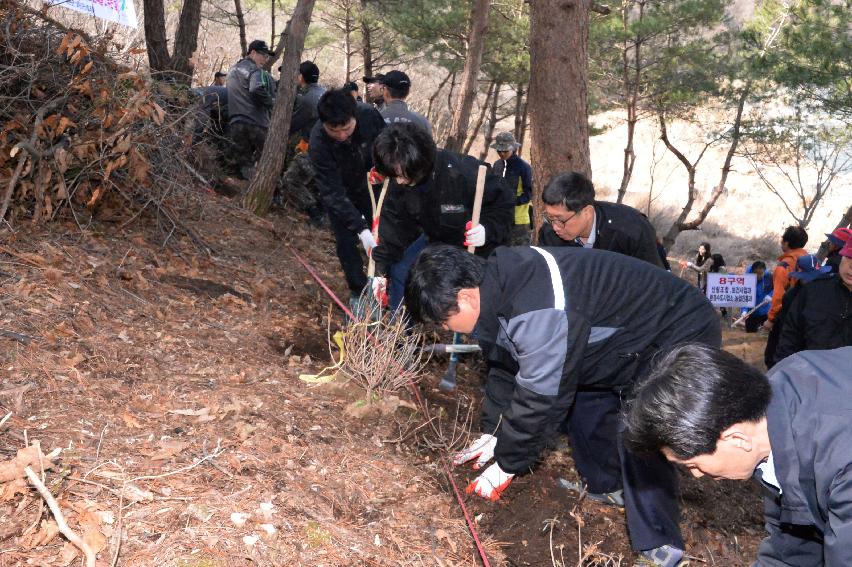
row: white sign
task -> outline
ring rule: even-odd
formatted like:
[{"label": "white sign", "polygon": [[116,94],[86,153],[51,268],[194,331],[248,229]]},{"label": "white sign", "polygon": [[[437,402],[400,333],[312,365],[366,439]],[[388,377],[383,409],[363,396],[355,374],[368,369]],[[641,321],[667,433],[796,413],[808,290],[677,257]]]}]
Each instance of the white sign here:
[{"label": "white sign", "polygon": [[80,12],[94,16],[98,18],[119,23],[133,28],[137,28],[137,22],[135,8],[132,0],[62,0],[52,5],[65,7]]},{"label": "white sign", "polygon": [[707,273],[706,296],[715,307],[754,307],[756,303],[756,274],[745,274],[741,275],[716,273]]}]

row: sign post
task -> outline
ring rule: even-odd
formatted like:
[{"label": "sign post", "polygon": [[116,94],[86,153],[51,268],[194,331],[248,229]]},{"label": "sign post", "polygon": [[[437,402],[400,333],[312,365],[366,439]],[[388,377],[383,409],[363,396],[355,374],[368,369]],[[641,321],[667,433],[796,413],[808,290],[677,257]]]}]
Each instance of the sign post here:
[{"label": "sign post", "polygon": [[741,275],[716,273],[707,273],[706,297],[716,307],[731,307],[738,308],[743,307],[750,308],[756,305],[756,274],[745,274]]}]

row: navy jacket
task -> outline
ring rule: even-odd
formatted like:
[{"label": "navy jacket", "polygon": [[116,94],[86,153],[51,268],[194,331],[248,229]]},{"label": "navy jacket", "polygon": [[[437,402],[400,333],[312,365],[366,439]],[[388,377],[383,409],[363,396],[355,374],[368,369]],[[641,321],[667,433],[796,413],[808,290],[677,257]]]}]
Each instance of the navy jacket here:
[{"label": "navy jacket", "polygon": [[816,280],[798,287],[802,288],[789,306],[789,310],[783,317],[783,324],[775,357],[776,362],[802,350],[821,350],[852,346],[852,291],[844,285],[840,277],[834,276],[828,278]]},{"label": "navy jacket", "polygon": [[[508,352],[518,365],[512,398],[485,405],[481,425],[489,433],[499,428],[495,457],[503,471],[520,474],[534,464],[546,442],[570,410],[578,386],[626,393],[642,375],[650,357],[662,348],[686,341],[697,341],[718,347],[721,340],[720,321],[713,307],[698,289],[672,274],[637,259],[614,253],[573,247],[550,248],[516,247],[497,249],[489,259],[480,291],[481,311],[476,333],[485,354],[496,348]],[[486,384],[486,396],[490,397],[489,380]]]},{"label": "navy jacket", "polygon": [[370,212],[371,206],[367,186],[367,174],[373,166],[372,153],[373,143],[385,124],[380,114],[371,106],[359,103],[356,116],[357,124],[353,133],[346,142],[338,142],[329,137],[319,120],[314,124],[309,141],[309,155],[315,171],[315,183],[323,203],[334,221],[338,222],[351,231],[357,233],[370,227],[372,221],[365,218],[361,211]]},{"label": "navy jacket", "polygon": [[[488,165],[472,157],[438,149],[433,171],[426,181],[414,187],[400,186],[394,181],[390,182],[379,225],[379,244],[372,252],[377,274],[385,273],[389,266],[399,261],[407,247],[425,232],[429,242],[463,246],[466,223],[471,220],[479,164]],[[514,196],[506,184],[489,170],[486,179],[479,224],[485,226],[485,246],[476,248],[476,255],[486,256],[497,246],[508,243],[511,227],[513,223]]]},{"label": "navy jacket", "polygon": [[849,429],[852,424],[852,381],[849,376],[852,365],[852,346],[828,351],[805,351],[789,357],[774,367],[769,374],[772,396],[767,413],[768,429],[777,479],[782,492],[765,487],[765,519],[769,536],[759,545],[757,567],[836,567],[852,565],[852,436]]},{"label": "navy jacket", "polygon": [[[599,250],[606,250],[638,258],[659,267],[664,267],[657,250],[655,232],[649,221],[635,209],[626,205],[600,201],[595,201],[596,224],[595,228],[596,236],[593,248]],[[580,247],[579,242],[562,240],[554,231],[550,224],[544,223],[539,231],[539,245],[548,247],[555,246]]]}]

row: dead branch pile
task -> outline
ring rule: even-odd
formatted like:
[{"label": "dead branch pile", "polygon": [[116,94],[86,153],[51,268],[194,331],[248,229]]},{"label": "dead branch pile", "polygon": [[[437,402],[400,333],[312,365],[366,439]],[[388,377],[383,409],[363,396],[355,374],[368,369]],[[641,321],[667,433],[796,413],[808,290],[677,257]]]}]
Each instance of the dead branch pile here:
[{"label": "dead branch pile", "polygon": [[424,338],[421,333],[406,329],[407,325],[403,316],[392,317],[388,312],[383,312],[376,320],[366,317],[351,322],[343,333],[344,357],[342,368],[344,374],[366,391],[368,403],[372,401],[374,396],[396,392],[418,381],[422,376],[427,359],[422,350]]},{"label": "dead branch pile", "polygon": [[[111,38],[94,39],[98,45],[90,45],[81,34],[66,30],[13,1],[0,0],[0,189],[0,221],[30,218],[34,223],[51,220],[64,210],[80,224],[98,212],[107,217],[135,216],[150,205],[176,225],[165,203],[189,176],[182,164],[186,145],[181,130],[181,108],[187,107],[174,96],[167,97],[132,67],[132,53],[106,52]],[[116,63],[122,56],[127,64]]]}]

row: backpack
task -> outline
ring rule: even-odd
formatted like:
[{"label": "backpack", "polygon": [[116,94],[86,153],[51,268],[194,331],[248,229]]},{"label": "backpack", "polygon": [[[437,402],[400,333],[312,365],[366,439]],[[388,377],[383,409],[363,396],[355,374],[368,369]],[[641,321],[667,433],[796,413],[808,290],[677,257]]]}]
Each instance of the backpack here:
[{"label": "backpack", "polygon": [[723,268],[726,266],[725,261],[722,255],[717,253],[712,253],[711,257],[713,261],[713,267],[708,271],[716,273],[724,272]]}]

